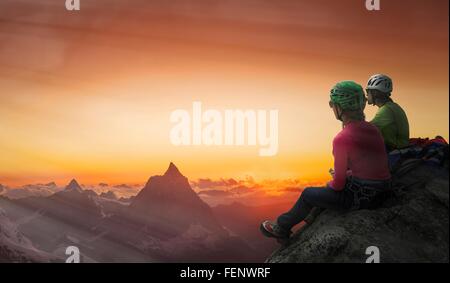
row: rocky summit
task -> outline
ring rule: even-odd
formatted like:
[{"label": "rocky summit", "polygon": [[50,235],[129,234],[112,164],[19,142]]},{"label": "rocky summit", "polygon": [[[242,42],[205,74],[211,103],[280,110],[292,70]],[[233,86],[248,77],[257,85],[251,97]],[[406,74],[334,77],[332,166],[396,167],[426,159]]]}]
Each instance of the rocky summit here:
[{"label": "rocky summit", "polygon": [[394,185],[395,190],[393,196],[386,200],[382,206],[373,210],[363,210],[348,212],[340,212],[325,210],[317,216],[313,222],[302,227],[293,235],[291,239],[277,250],[266,260],[271,263],[290,262],[302,263],[307,262],[347,262],[364,263],[371,255],[365,253],[370,246],[378,248],[380,262],[449,262],[449,186],[448,165],[444,168],[439,168],[426,165],[420,165],[411,171],[396,179]]}]

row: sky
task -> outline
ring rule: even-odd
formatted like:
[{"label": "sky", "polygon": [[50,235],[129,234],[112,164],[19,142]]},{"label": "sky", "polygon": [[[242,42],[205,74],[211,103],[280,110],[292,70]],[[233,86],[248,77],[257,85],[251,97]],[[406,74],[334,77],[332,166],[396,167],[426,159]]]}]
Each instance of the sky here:
[{"label": "sky", "polygon": [[[0,0],[0,183],[13,186],[36,182],[68,183],[73,177],[83,183],[144,183],[151,175],[162,174],[172,160],[189,179],[249,178],[282,180],[291,179],[315,182],[328,179],[328,169],[332,167],[331,142],[342,127],[328,107],[329,91],[337,81],[353,80],[365,85],[369,76],[376,73],[386,73],[394,79],[393,99],[405,109],[409,119],[412,137],[433,137],[439,134],[448,139],[449,100],[448,69],[448,0],[399,0],[381,1],[381,11],[369,12],[361,0],[281,0],[157,0],[111,0],[81,1],[81,12],[66,12],[63,0]],[[193,101],[201,101],[204,109],[279,109],[279,148],[277,156],[261,157],[256,146],[173,146],[169,139],[171,112],[177,109],[192,111]],[[365,111],[369,120],[375,115],[376,108],[368,106]]]}]

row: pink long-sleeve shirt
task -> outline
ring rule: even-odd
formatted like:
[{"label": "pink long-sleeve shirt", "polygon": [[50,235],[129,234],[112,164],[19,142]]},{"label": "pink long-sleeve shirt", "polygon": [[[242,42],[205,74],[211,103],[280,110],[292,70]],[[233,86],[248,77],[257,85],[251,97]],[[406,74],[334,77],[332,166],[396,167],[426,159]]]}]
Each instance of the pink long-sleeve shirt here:
[{"label": "pink long-sleeve shirt", "polygon": [[345,126],[343,130],[334,138],[333,143],[334,167],[334,178],[329,184],[330,187],[339,191],[344,189],[346,183],[346,179],[349,174],[360,179],[371,180],[387,180],[391,178],[388,165],[387,155],[383,138],[378,129],[373,125],[365,121],[358,121],[356,122],[351,122]]}]

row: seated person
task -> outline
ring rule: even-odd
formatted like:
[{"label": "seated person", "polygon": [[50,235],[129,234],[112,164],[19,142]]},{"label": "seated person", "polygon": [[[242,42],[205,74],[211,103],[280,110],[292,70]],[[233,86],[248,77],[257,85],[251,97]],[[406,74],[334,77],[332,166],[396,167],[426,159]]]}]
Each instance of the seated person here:
[{"label": "seated person", "polygon": [[333,139],[334,171],[334,176],[332,181],[328,183],[326,187],[311,187],[304,189],[300,197],[291,210],[279,216],[276,222],[264,221],[259,228],[266,237],[286,238],[290,236],[292,227],[304,220],[314,207],[344,210],[352,209],[369,208],[375,205],[375,201],[380,194],[390,189],[390,173],[388,167],[387,156],[383,138],[375,126],[365,121],[363,110],[366,102],[363,87],[351,81],[345,81],[337,84],[331,91],[330,98],[330,105],[337,119],[343,122],[343,130]]},{"label": "seated person", "polygon": [[393,88],[392,80],[386,75],[377,74],[370,78],[366,87],[368,104],[371,105],[377,106],[379,109],[371,123],[375,125],[380,131],[384,139],[386,146],[389,151],[406,147],[409,145],[409,123],[405,112],[400,106],[391,99],[391,95]]}]

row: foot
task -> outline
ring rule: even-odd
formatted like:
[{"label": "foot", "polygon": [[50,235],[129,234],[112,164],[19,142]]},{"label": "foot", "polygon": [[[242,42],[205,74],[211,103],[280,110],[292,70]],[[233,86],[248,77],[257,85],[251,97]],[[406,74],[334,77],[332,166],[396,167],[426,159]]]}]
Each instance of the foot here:
[{"label": "foot", "polygon": [[288,239],[291,233],[291,231],[286,232],[286,231],[282,229],[279,225],[270,221],[265,221],[261,224],[260,228],[261,232],[267,237],[270,237],[280,239]]}]

